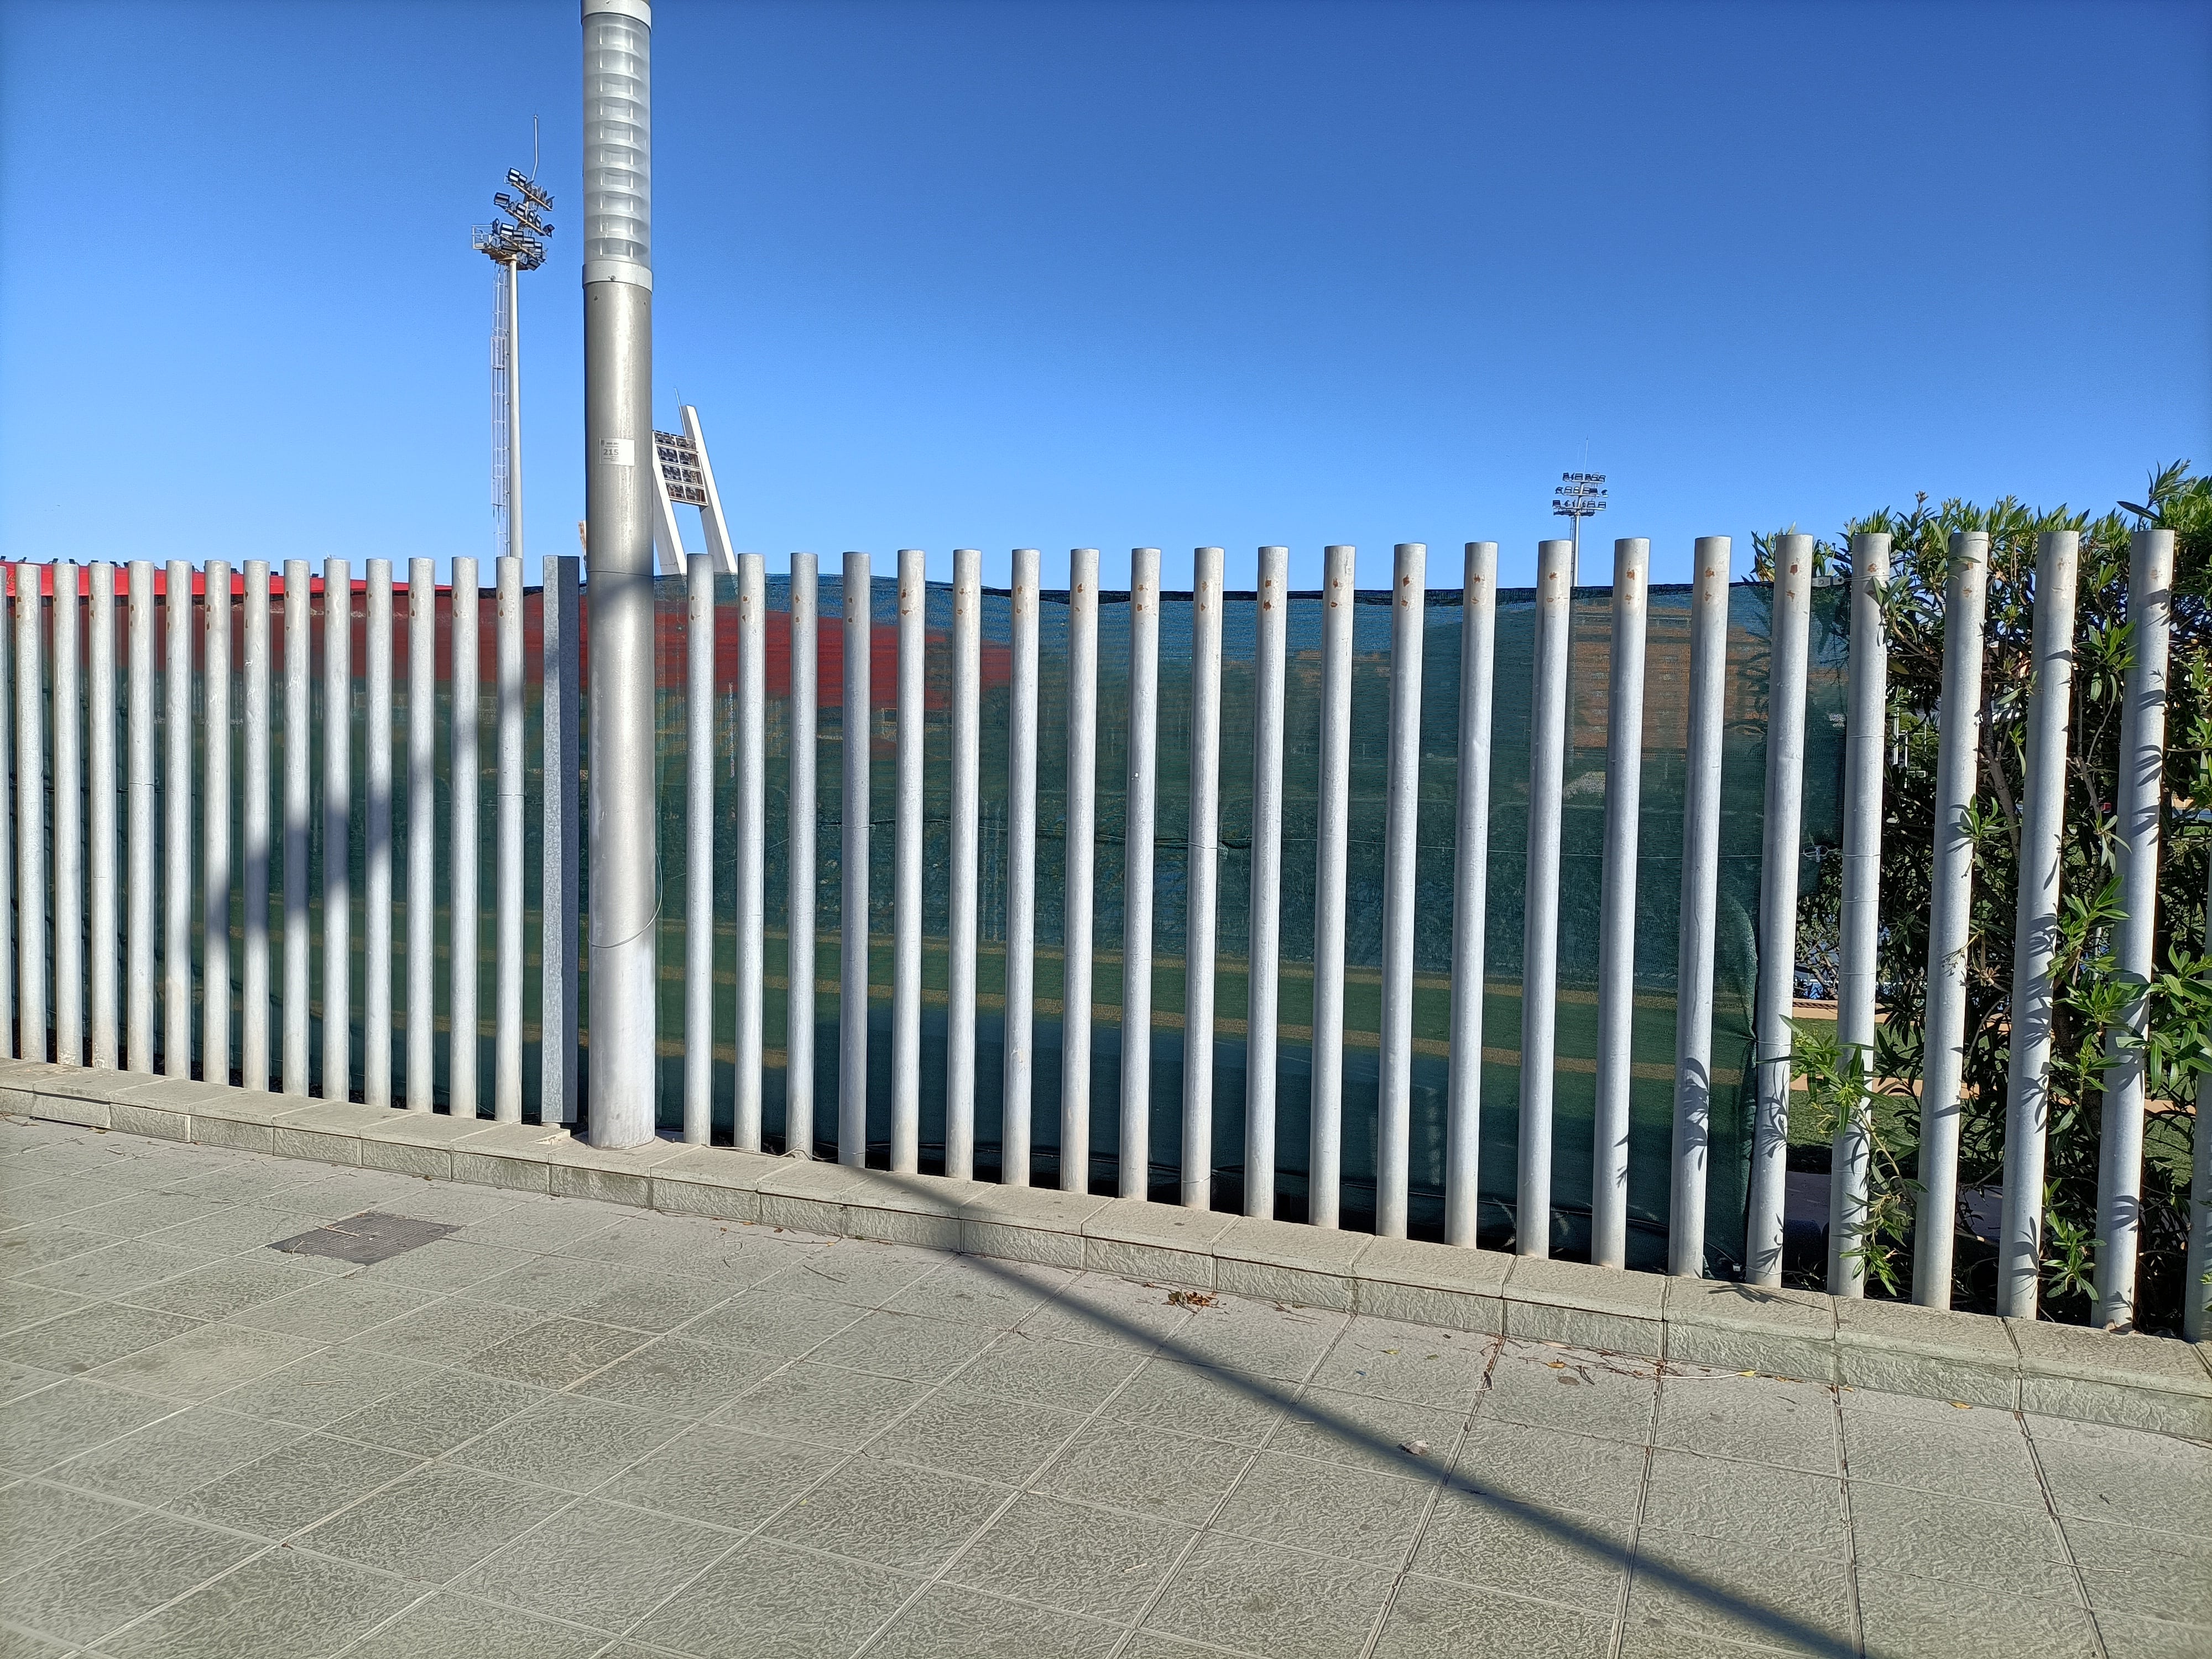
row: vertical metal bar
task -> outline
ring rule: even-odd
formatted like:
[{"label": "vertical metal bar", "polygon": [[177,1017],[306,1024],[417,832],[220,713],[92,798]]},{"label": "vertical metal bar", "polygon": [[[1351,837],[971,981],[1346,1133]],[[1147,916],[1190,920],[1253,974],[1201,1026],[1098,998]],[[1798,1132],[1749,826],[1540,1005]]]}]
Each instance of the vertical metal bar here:
[{"label": "vertical metal bar", "polygon": [[1711,1060],[1726,687],[1730,538],[1705,536],[1695,543],[1690,632],[1691,653],[1677,975],[1676,1070],[1671,1153],[1668,1272],[1678,1276],[1704,1276],[1711,1096]]},{"label": "vertical metal bar", "polygon": [[310,695],[312,653],[313,580],[309,565],[303,560],[287,560],[283,570],[284,768],[283,818],[283,989],[282,1008],[283,1088],[285,1093],[305,1097],[310,1092],[310,958],[311,758],[313,743]]},{"label": "vertical metal bar", "polygon": [[114,601],[116,567],[105,562],[92,565],[89,574],[88,714],[89,907],[88,914],[90,1062],[96,1067],[116,1070],[120,1059],[118,970],[120,945],[117,874],[117,695]]},{"label": "vertical metal bar", "polygon": [[1449,1087],[1445,1155],[1444,1242],[1463,1247],[1475,1246],[1479,1225],[1479,1189],[1492,723],[1494,684],[1497,544],[1490,542],[1466,543],[1462,595],[1462,656],[1456,795]]},{"label": "vertical metal bar", "polygon": [[84,1063],[82,805],[80,649],[82,602],[77,566],[58,561],[52,567],[53,580],[52,712],[53,774],[52,815],[53,842],[52,869],[55,1054],[58,1062],[79,1066]]},{"label": "vertical metal bar", "polygon": [[1277,1160],[1277,1076],[1279,1051],[1281,861],[1288,594],[1288,549],[1266,545],[1258,551],[1255,632],[1252,860],[1249,933],[1246,1133],[1244,1152],[1244,1212],[1251,1218],[1273,1218],[1275,1205]]},{"label": "vertical metal bar", "polygon": [[945,1172],[955,1178],[972,1178],[975,1132],[977,912],[979,872],[981,556],[979,550],[963,549],[954,550],[952,651],[951,845]]},{"label": "vertical metal bar", "polygon": [[1185,1207],[1210,1208],[1212,1181],[1213,1060],[1219,869],[1219,786],[1224,549],[1203,546],[1194,550],[1186,893],[1185,1026],[1180,1200]]},{"label": "vertical metal bar", "polygon": [[[388,1109],[392,1103],[392,854],[393,621],[392,567],[389,559],[372,558],[367,563],[365,638],[366,720],[364,867],[364,1021],[363,1094],[366,1103]],[[514,948],[519,972],[520,939]]]},{"label": "vertical metal bar", "polygon": [[738,556],[738,685],[737,745],[737,830],[735,1086],[733,1113],[734,1143],[738,1149],[757,1152],[762,1148],[765,965],[766,732],[766,580],[764,559],[756,552]]},{"label": "vertical metal bar", "polygon": [[1035,912],[1039,667],[1040,556],[1036,549],[1018,549],[1012,552],[1007,825],[1008,861],[1001,1182],[1013,1187],[1030,1184],[1034,1092]]},{"label": "vertical metal bar", "polygon": [[[1971,814],[1978,768],[1988,538],[1980,532],[1963,532],[1951,537],[1935,817],[1936,829],[1931,874],[1927,1014],[1923,1061],[1919,1170],[1922,1189],[1915,1231],[1913,1301],[1947,1310],[1950,1305],[1966,1040],[1966,961],[1971,927],[1973,842]],[[1796,868],[1795,844],[1771,851]],[[1786,1063],[1777,1087],[1787,1094]],[[1784,1010],[1793,986],[1778,991]]]},{"label": "vertical metal bar", "polygon": [[814,1142],[817,901],[818,881],[818,558],[811,553],[794,553],[790,562],[791,709],[787,981],[786,1151],[812,1151]]},{"label": "vertical metal bar", "polygon": [[1133,550],[1130,596],[1130,714],[1125,819],[1124,939],[1119,1184],[1120,1196],[1143,1199],[1150,1194],[1150,1087],[1154,871],[1157,802],[1157,724],[1160,591],[1158,549]]},{"label": "vertical metal bar", "polygon": [[[2115,941],[2118,974],[2138,987],[2148,985],[2154,964],[2160,817],[2166,802],[2163,779],[2175,533],[2163,529],[2136,532],[2130,538],[2130,614],[2135,644],[2124,708],[2115,814],[2119,831],[2118,872],[2123,911]],[[2139,992],[2107,1037],[2100,1164],[2095,1322],[2109,1327],[2132,1324],[2142,1224],[2141,1195],[2145,1102],[2143,1050],[2122,1041],[2124,1033],[2139,1039],[2144,1030],[2147,998]]]},{"label": "vertical metal bar", "polygon": [[685,1024],[684,1139],[689,1144],[705,1145],[710,1140],[712,1118],[714,789],[715,737],[713,705],[715,646],[714,562],[709,558],[686,561],[687,630],[685,945]]},{"label": "vertical metal bar", "polygon": [[21,785],[9,757],[13,726],[12,683],[7,672],[13,639],[6,609],[21,568],[0,562],[0,1056],[11,1058],[18,1056],[17,1018],[21,1012],[16,994],[15,919],[15,910],[11,890],[14,875],[13,827],[15,816],[9,790],[20,794]]},{"label": "vertical metal bar", "polygon": [[155,1070],[155,856],[156,802],[155,776],[155,617],[154,566],[143,559],[129,564],[126,872],[125,1064],[131,1071],[149,1074]]},{"label": "vertical metal bar", "polygon": [[1573,542],[1550,540],[1540,542],[1524,908],[1522,1028],[1515,1248],[1522,1255],[1547,1257],[1550,1249],[1559,899],[1565,762],[1568,740],[1567,696],[1572,608]]},{"label": "vertical metal bar", "polygon": [[[1838,1026],[1839,1054],[1849,1064],[1855,1056],[1863,1079],[1871,1079],[1875,1038],[1888,645],[1881,599],[1888,580],[1891,538],[1884,534],[1860,533],[1852,538],[1853,597],[1845,741],[1845,775]],[[1872,1127],[1863,1099],[1838,1123],[1832,1146],[1826,1284],[1831,1294],[1856,1298],[1864,1294],[1865,1266],[1860,1246],[1867,1219]]]},{"label": "vertical metal bar", "polygon": [[[574,556],[547,556],[544,563],[543,761],[544,778],[541,899],[541,1124],[573,1123],[578,1120],[581,1096],[579,1064],[578,915],[583,820],[577,783],[581,757],[580,560]],[[429,1103],[428,934],[426,921],[425,971],[424,1106]],[[426,816],[423,836],[424,891],[428,895],[430,839]],[[424,637],[428,641],[431,594],[425,569]],[[424,732],[430,734],[426,690]],[[428,803],[427,763],[423,801]]]},{"label": "vertical metal bar", "polygon": [[1746,1279],[1769,1287],[1780,1283],[1784,1235],[1795,980],[1796,921],[1813,538],[1785,534],[1776,538],[1770,631],[1770,669],[1755,1032],[1756,1101],[1747,1209]]},{"label": "vertical metal bar", "polygon": [[866,1161],[869,951],[870,945],[871,709],[872,579],[869,554],[848,551],[843,559],[841,599],[843,616],[842,805],[842,885],[840,917],[841,972],[838,1158],[842,1164],[863,1167]]},{"label": "vertical metal bar", "polygon": [[191,917],[193,834],[191,568],[185,561],[170,561],[166,571],[166,627],[164,672],[165,744],[161,839],[166,852],[163,890],[164,943],[163,1073],[172,1079],[190,1079],[192,1069],[191,1003]]},{"label": "vertical metal bar", "polygon": [[229,1082],[230,1022],[229,930],[231,872],[230,723],[230,568],[226,562],[210,561],[205,565],[203,624],[204,778],[202,843],[203,955],[201,1063],[204,1080],[223,1084]]},{"label": "vertical metal bar", "polygon": [[2035,568],[2034,676],[2030,694],[2023,784],[2025,810],[2020,850],[2002,1200],[1998,1240],[1997,1311],[2004,1316],[2033,1320],[2037,1312],[2053,1011],[2052,958],[2057,947],[2080,537],[2071,531],[2040,534]]},{"label": "vertical metal bar", "polygon": [[43,1062],[48,1056],[47,924],[49,913],[45,852],[46,799],[44,728],[43,609],[40,567],[21,562],[15,568],[16,755],[18,955],[17,1007],[20,1055]]},{"label": "vertical metal bar", "polygon": [[522,1043],[524,888],[524,564],[520,554],[501,557],[495,568],[497,864],[495,886],[494,1116],[500,1122],[520,1123],[523,1106]]},{"label": "vertical metal bar", "polygon": [[1064,1191],[1088,1193],[1091,1164],[1091,1060],[1097,804],[1098,556],[1097,549],[1080,548],[1071,550],[1069,585],[1069,663],[1063,920],[1064,962],[1062,1107],[1060,1133],[1060,1185]]},{"label": "vertical metal bar", "polygon": [[[434,1104],[434,879],[436,739],[435,694],[435,563],[426,557],[410,561],[407,586],[408,626],[408,802],[405,1097],[410,1111],[430,1112]],[[549,802],[560,798],[559,779],[573,779],[574,772],[556,772],[550,753],[546,770]],[[550,884],[547,890],[547,939],[557,939],[553,910],[559,891]],[[548,695],[546,717],[550,729],[560,717],[556,700]],[[562,957],[550,945],[544,953],[549,977]],[[548,637],[555,613],[549,588]],[[549,859],[553,832],[548,826]]]},{"label": "vertical metal bar", "polygon": [[473,557],[455,557],[450,595],[451,691],[449,868],[449,1109],[453,1117],[478,1117],[478,997],[481,945],[479,921],[478,811],[480,789],[480,586],[477,562]]},{"label": "vertical metal bar", "polygon": [[267,561],[250,560],[245,564],[243,638],[243,729],[244,762],[241,860],[242,901],[241,1085],[247,1090],[264,1092],[269,1087],[270,994],[269,917],[271,791],[270,757],[270,571]]},{"label": "vertical metal bar", "polygon": [[1382,1237],[1404,1237],[1407,1231],[1410,1164],[1413,1011],[1422,663],[1425,616],[1425,544],[1400,544],[1394,550],[1390,707],[1387,752],[1380,1061],[1378,1090],[1376,1233]]},{"label": "vertical metal bar", "polygon": [[[2183,1286],[2182,1332],[2185,1340],[2200,1344],[2206,1340],[2212,1308],[2212,1073],[2199,1073],[2195,1094],[2191,1179]],[[2203,951],[2212,956],[2212,882],[2209,882]]]},{"label": "vertical metal bar", "polygon": [[324,763],[322,828],[323,881],[322,1091],[325,1099],[344,1101],[351,1097],[350,874],[351,793],[351,578],[349,561],[332,558],[324,562],[324,700],[320,729]]},{"label": "vertical metal bar", "polygon": [[913,1173],[918,1167],[920,1103],[921,920],[926,568],[923,551],[908,549],[898,553],[896,730],[895,781],[893,1085],[890,1165],[895,1172]]},{"label": "vertical metal bar", "polygon": [[1316,816],[1317,858],[1310,1120],[1309,1220],[1316,1226],[1336,1228],[1340,1218],[1342,1063],[1350,787],[1352,673],[1357,599],[1355,548],[1333,544],[1324,549],[1322,668],[1319,777]]},{"label": "vertical metal bar", "polygon": [[1595,1266],[1626,1266],[1633,1023],[1637,884],[1648,603],[1649,541],[1621,538],[1616,542],[1612,599],[1606,817],[1601,901],[1597,1065],[1594,1134],[1592,1261]]}]

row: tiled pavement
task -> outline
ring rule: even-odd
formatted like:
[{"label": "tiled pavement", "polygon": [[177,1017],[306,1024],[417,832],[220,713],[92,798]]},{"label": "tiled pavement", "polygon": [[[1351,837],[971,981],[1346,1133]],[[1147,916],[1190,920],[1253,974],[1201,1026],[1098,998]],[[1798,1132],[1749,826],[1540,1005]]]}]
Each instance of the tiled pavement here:
[{"label": "tiled pavement", "polygon": [[[0,1656],[410,1659],[893,1656],[1347,1659],[1477,1656],[2026,1655],[2212,1656],[2212,1448],[2136,1432],[1512,1342],[1048,1271],[0,1119]],[[450,1237],[365,1269],[265,1245],[367,1208],[458,1224]]]}]

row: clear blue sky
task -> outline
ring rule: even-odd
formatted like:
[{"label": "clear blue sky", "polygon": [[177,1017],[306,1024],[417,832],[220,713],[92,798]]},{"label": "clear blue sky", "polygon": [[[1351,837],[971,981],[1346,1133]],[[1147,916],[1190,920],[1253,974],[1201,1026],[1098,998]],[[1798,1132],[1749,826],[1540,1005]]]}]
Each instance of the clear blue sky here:
[{"label": "clear blue sky", "polygon": [[[1682,573],[1693,535],[1812,527],[1923,491],[2105,507],[2175,455],[2212,466],[2212,8],[2203,4],[1139,3],[662,3],[655,23],[657,414],[699,404],[739,546],[837,552],[980,545],[1002,581],[1008,547],[1102,546],[1110,580],[1133,543],[1163,545],[1170,582],[1187,580],[1193,544],[1225,544],[1232,582],[1249,582],[1257,543],[1288,543],[1308,584],[1327,541],[1358,543],[1366,578],[1384,581],[1392,541],[1425,540],[1441,586],[1468,537],[1499,539],[1507,580],[1525,579],[1562,468],[1608,471],[1614,505],[1594,533],[1650,535],[1661,578]],[[135,3],[0,0],[0,557],[488,556],[488,267],[467,233],[544,117],[543,179],[558,198],[552,260],[524,283],[531,551],[573,551],[580,510],[578,21],[575,3]]]}]

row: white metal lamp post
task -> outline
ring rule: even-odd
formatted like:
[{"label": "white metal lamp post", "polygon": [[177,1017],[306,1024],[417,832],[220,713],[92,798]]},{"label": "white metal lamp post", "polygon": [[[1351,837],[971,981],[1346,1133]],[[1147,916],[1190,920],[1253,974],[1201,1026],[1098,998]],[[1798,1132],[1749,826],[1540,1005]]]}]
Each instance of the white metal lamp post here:
[{"label": "white metal lamp post", "polygon": [[545,254],[544,241],[555,228],[544,216],[552,205],[552,197],[517,169],[509,169],[506,178],[520,197],[497,191],[493,198],[496,210],[511,216],[514,223],[497,218],[472,230],[472,246],[498,265],[492,348],[494,382],[494,463],[493,501],[497,551],[520,558],[524,551],[520,422],[519,329],[519,273],[542,266]]}]

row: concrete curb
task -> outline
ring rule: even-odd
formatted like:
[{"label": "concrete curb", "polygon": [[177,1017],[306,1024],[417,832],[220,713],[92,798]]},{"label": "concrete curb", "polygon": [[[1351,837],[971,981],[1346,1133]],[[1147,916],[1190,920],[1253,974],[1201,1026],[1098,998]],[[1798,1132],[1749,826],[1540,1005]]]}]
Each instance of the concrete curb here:
[{"label": "concrete curb", "polygon": [[205,1084],[25,1061],[0,1060],[0,1112],[125,1133],[488,1186],[1100,1272],[1226,1293],[1711,1367],[1769,1374],[2212,1439],[2212,1363],[2200,1345],[2056,1325],[1532,1259],[1123,1200],[866,1170],[659,1140],[621,1152],[595,1150],[564,1131],[251,1092]]}]

